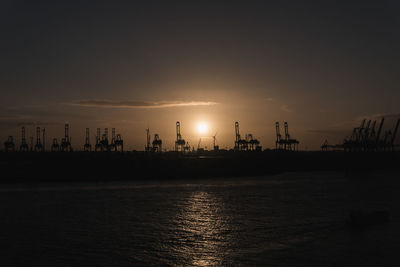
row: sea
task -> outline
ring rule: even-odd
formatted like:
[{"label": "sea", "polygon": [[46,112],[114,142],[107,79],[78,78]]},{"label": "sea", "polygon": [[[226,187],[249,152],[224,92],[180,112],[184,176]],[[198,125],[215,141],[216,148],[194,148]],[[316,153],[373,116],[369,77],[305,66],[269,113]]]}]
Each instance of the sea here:
[{"label": "sea", "polygon": [[[365,172],[293,172],[259,177],[237,177],[167,180],[161,177],[157,180],[145,181],[94,183],[48,183],[0,184],[0,266],[400,266],[400,172],[380,170]],[[390,214],[390,221],[371,225],[360,229],[349,228],[347,224],[351,211],[358,211],[366,213],[383,210]]]}]

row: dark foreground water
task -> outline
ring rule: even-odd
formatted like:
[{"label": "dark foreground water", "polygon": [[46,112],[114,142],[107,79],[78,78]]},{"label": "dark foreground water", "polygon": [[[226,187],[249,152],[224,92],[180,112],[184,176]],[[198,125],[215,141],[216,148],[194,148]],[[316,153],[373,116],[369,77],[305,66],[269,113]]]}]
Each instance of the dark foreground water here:
[{"label": "dark foreground water", "polygon": [[[186,181],[86,184],[0,185],[0,196],[0,266],[22,266],[139,266],[159,265],[204,266],[214,265],[265,266],[400,266],[400,193],[399,173],[377,172],[356,174],[334,173],[290,173],[267,177]],[[391,213],[391,222],[370,227],[362,231],[349,230],[345,223],[351,209],[369,211],[385,209]]]}]

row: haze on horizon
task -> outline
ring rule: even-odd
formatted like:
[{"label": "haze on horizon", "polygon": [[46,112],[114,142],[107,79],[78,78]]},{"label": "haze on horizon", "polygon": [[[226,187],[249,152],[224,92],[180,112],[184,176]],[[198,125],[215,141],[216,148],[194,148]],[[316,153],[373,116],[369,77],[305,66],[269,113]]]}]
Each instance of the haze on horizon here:
[{"label": "haze on horizon", "polygon": [[[273,147],[275,139],[275,121],[288,121],[291,134],[301,141],[300,149],[318,149],[324,139],[339,143],[364,118],[375,118],[384,115],[388,118],[387,127],[393,127],[391,119],[400,116],[400,81],[398,77],[400,69],[400,4],[396,1],[323,1],[325,3],[296,1],[232,1],[225,3],[214,1],[133,1],[129,2],[75,1],[5,1],[0,2],[0,91],[0,136],[3,141],[12,134],[19,143],[21,125],[26,125],[28,136],[33,135],[35,125],[46,127],[48,139],[63,136],[63,123],[70,122],[73,146],[77,147],[84,142],[85,127],[90,127],[93,141],[96,128],[115,127],[127,144],[127,149],[142,150],[145,144],[145,130],[148,126],[152,134],[159,133],[167,148],[172,148],[175,136],[175,121],[181,121],[182,137],[195,146],[202,136],[206,145],[211,143],[211,136],[218,132],[217,140],[221,148],[234,146],[234,121],[240,121],[241,134],[251,133],[260,140],[264,149]],[[195,128],[202,122],[207,123],[208,133],[203,136]]]}]

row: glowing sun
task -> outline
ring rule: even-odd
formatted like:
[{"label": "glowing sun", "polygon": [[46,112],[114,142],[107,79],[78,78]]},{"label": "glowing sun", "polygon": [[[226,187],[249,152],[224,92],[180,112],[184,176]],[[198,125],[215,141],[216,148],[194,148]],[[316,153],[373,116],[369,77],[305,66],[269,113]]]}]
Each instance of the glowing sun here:
[{"label": "glowing sun", "polygon": [[209,128],[208,127],[207,123],[203,122],[199,123],[197,126],[197,130],[199,134],[204,134],[208,133]]}]

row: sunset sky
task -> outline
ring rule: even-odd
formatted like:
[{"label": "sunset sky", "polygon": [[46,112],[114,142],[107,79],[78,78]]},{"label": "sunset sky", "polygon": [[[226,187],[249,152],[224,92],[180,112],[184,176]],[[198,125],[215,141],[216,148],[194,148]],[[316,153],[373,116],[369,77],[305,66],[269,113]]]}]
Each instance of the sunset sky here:
[{"label": "sunset sky", "polygon": [[[200,136],[204,145],[210,146],[214,133],[221,148],[232,147],[234,140],[234,122],[239,120],[241,134],[251,133],[260,140],[263,148],[272,148],[275,140],[275,121],[288,121],[291,135],[300,140],[300,149],[317,149],[326,138],[332,143],[339,142],[364,118],[377,118],[382,115],[388,116],[386,127],[392,127],[400,112],[400,1],[234,1],[116,1],[4,1],[0,2],[0,136],[2,141],[12,134],[19,145],[21,126],[26,125],[28,137],[33,134],[35,126],[46,127],[48,145],[53,137],[62,138],[64,122],[70,123],[73,146],[79,149],[84,140],[85,128],[90,127],[92,144],[96,128],[115,127],[125,140],[127,149],[143,150],[146,137],[145,129],[149,126],[151,134],[158,133],[167,148],[172,148],[175,136],[175,122],[180,120],[182,137],[196,147]],[[199,133],[198,123],[207,123],[209,133]]]}]

